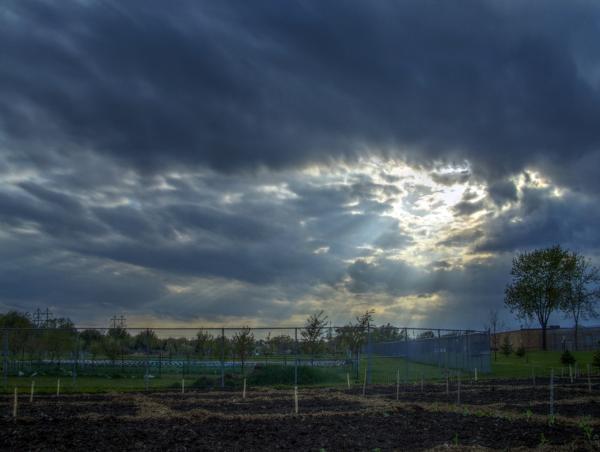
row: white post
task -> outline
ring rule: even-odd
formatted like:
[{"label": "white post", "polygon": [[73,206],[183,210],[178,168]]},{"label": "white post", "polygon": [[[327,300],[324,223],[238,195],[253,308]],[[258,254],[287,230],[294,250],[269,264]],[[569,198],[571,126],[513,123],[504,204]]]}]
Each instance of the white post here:
[{"label": "white post", "polygon": [[347,387],[349,391],[351,388],[349,375],[348,371],[346,375],[347,377]]},{"label": "white post", "polygon": [[29,400],[31,404],[33,401],[35,386],[35,381],[33,380],[32,379],[30,392],[30,396]]},{"label": "white post", "polygon": [[572,365],[569,365],[569,374],[571,385],[573,382],[573,376]]},{"label": "white post", "polygon": [[475,380],[476,383],[478,380],[478,370],[476,367],[474,370]]},{"label": "white post", "polygon": [[185,392],[185,379],[182,378],[181,385],[181,393],[184,394]]},{"label": "white post", "polygon": [[294,410],[295,414],[298,414],[298,387],[296,386],[294,386]]},{"label": "white post", "polygon": [[550,381],[550,415],[553,416],[554,414],[554,372],[553,368],[551,368]]},{"label": "white post", "polygon": [[17,414],[18,398],[17,387],[15,387],[14,390],[13,409],[13,418],[15,418],[16,420]]},{"label": "white post", "polygon": [[244,400],[246,397],[246,378],[244,378],[243,381],[243,393],[242,395]]}]

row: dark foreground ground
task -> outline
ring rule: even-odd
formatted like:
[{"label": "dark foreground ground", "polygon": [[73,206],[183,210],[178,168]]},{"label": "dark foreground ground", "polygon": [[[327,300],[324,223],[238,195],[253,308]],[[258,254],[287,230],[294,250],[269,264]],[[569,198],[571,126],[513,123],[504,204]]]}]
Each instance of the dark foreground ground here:
[{"label": "dark foreground ground", "polygon": [[249,391],[244,401],[239,392],[206,392],[94,395],[39,396],[31,404],[26,396],[20,397],[17,420],[12,418],[12,396],[3,395],[0,404],[0,449],[5,450],[270,450],[436,450],[507,450],[531,449],[546,450],[600,450],[600,385],[594,383],[591,395],[586,383],[562,384],[554,390],[556,416],[549,416],[549,387],[543,382],[532,387],[525,381],[462,384],[459,406],[456,384],[451,386],[446,394],[446,385],[413,385],[402,387],[397,402],[395,386],[369,387],[365,398],[360,390],[301,389],[299,393],[299,415],[294,414],[293,391],[265,390]]}]

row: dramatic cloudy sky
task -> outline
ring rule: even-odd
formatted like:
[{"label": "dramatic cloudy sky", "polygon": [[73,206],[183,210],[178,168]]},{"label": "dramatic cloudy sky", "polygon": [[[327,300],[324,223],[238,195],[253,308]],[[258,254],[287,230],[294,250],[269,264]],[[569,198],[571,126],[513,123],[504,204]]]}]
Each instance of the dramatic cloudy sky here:
[{"label": "dramatic cloudy sky", "polygon": [[299,324],[307,314],[322,308],[337,324],[370,307],[376,308],[376,320],[400,325],[482,328],[489,308],[501,308],[512,256],[520,250],[559,243],[597,259],[600,254],[600,3],[591,1],[314,1],[40,1],[8,0],[0,5],[0,310],[48,308],[84,324],[105,325],[112,314],[127,314],[130,324]]}]

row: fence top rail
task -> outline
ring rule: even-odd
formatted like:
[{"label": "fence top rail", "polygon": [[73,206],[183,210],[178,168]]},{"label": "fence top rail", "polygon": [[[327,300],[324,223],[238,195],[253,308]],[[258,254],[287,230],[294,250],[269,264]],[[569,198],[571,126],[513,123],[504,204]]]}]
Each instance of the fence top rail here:
[{"label": "fence top rail", "polygon": [[[136,326],[128,327],[116,327],[120,329],[142,331],[148,330],[159,331],[197,331],[201,330],[218,331],[238,331],[243,329],[271,331],[276,330],[303,330],[307,326],[270,327],[264,326],[254,327],[250,326],[230,327],[205,327],[201,326],[193,327],[161,327],[145,326],[147,327]],[[448,332],[466,334],[476,334],[489,333],[486,331],[481,331],[469,329],[430,328],[414,327],[389,327],[401,331],[429,331],[438,333],[443,332]],[[22,331],[59,330],[62,328],[39,326],[41,327],[0,327],[0,331]],[[97,330],[102,331],[115,329],[115,327],[79,326],[64,329],[77,331],[92,330]],[[340,326],[331,325],[324,327],[324,332],[329,329],[338,330],[348,328],[348,325]],[[387,324],[379,326],[388,328]],[[379,328],[376,325],[372,328]]]}]

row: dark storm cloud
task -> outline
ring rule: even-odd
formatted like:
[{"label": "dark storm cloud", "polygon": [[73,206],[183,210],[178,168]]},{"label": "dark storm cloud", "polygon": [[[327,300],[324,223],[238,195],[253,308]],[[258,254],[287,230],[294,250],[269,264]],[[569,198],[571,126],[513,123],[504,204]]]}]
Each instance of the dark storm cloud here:
[{"label": "dark storm cloud", "polygon": [[164,295],[166,291],[160,279],[147,272],[114,264],[94,258],[87,258],[55,248],[42,237],[32,236],[0,240],[0,306],[10,309],[32,311],[36,308],[46,306],[58,309],[57,313],[81,319],[92,320],[97,312],[103,309],[134,309]]},{"label": "dark storm cloud", "polygon": [[463,184],[468,181],[471,175],[469,171],[465,170],[456,172],[442,173],[432,172],[431,177],[434,181],[440,184],[445,185]]},{"label": "dark storm cloud", "polygon": [[457,215],[464,216],[468,216],[485,209],[485,203],[484,199],[479,201],[473,202],[466,201],[462,201],[456,204],[453,208]]},{"label": "dark storm cloud", "polygon": [[[120,308],[183,320],[202,315],[213,320],[239,316],[280,319],[293,314],[303,296],[323,302],[339,288],[356,297],[442,296],[447,304],[429,312],[430,322],[446,324],[449,318],[480,320],[487,307],[499,303],[514,250],[558,243],[598,255],[597,169],[600,165],[600,60],[598,53],[600,6],[591,2],[516,3],[469,1],[454,4],[425,0],[398,2],[237,2],[213,4],[185,1],[170,6],[160,1],[5,2],[0,13],[0,308],[32,309],[49,303],[81,319]],[[489,198],[480,199],[481,190],[467,191],[451,213],[467,224],[472,214],[488,209],[478,224],[446,232],[437,245],[457,248],[457,256],[421,267],[391,256],[429,234],[426,227],[405,230],[420,221],[390,216],[396,206],[419,218],[442,206],[438,187],[423,185],[419,179],[388,174],[356,175],[357,163],[367,164],[373,154],[405,159],[415,168],[425,167],[433,181],[444,186],[484,182]],[[511,178],[527,169],[537,170],[554,183],[572,188],[558,199],[550,189],[517,189]],[[464,249],[492,254],[488,261],[460,264]],[[344,159],[351,165],[318,168],[319,177],[302,172],[308,165],[337,163]]]},{"label": "dark storm cloud", "polygon": [[560,243],[567,247],[596,256],[600,250],[600,237],[597,232],[600,227],[600,214],[597,208],[597,197],[580,196],[576,193],[568,192],[559,197],[555,196],[551,189],[539,188],[529,188],[523,190],[519,204],[513,208],[502,213],[486,224],[484,238],[478,242],[476,247],[477,251],[508,252],[539,247],[545,247]]},{"label": "dark storm cloud", "polygon": [[507,202],[517,200],[517,189],[515,185],[512,181],[506,180],[499,180],[492,184],[488,188],[488,192],[490,197],[497,205],[501,205]]},{"label": "dark storm cloud", "polygon": [[[384,242],[398,246],[409,242],[396,219],[379,215],[388,208],[373,199],[386,187],[361,180],[360,190],[356,183],[339,184],[334,188],[284,177],[293,191],[283,192],[289,199],[278,199],[274,192],[260,190],[262,186],[281,187],[280,175],[247,179],[209,173],[199,176],[187,176],[179,180],[161,176],[170,186],[161,188],[157,180],[137,180],[133,183],[125,178],[117,186],[81,186],[79,182],[69,185],[61,175],[47,174],[45,186],[32,182],[9,184],[0,193],[0,220],[9,234],[11,247],[5,245],[3,256],[12,266],[3,276],[12,283],[4,285],[0,298],[6,307],[19,303],[24,310],[43,299],[47,303],[76,310],[94,300],[102,310],[102,300],[126,297],[121,306],[125,309],[158,313],[168,308],[169,300],[181,300],[181,307],[171,305],[172,318],[180,318],[193,309],[211,318],[218,315],[219,300],[246,300],[242,314],[253,311],[257,316],[266,304],[280,307],[270,315],[280,316],[290,311],[272,298],[296,299],[320,284],[333,285],[343,277],[346,265],[342,260],[363,253],[358,246],[383,246]],[[168,293],[167,284],[188,288],[200,278],[221,281],[214,290],[199,296],[196,288],[193,293]],[[7,254],[10,249],[24,248],[19,260]],[[138,284],[146,288],[135,297],[127,294]],[[130,286],[123,287],[124,274],[135,274]],[[227,189],[236,195],[234,200],[225,202],[223,196]],[[221,316],[236,310],[232,307],[221,306]],[[45,260],[43,256],[55,256],[61,265]],[[87,263],[71,268],[70,261]],[[38,244],[28,252],[25,244]],[[197,303],[186,303],[197,294]],[[109,286],[114,271],[114,287]],[[103,295],[91,297],[94,290]],[[81,292],[85,286],[91,293]],[[70,294],[64,297],[59,289]]]},{"label": "dark storm cloud", "polygon": [[[403,2],[265,2],[205,4],[181,1],[175,6],[155,1],[111,2],[8,2],[1,17],[0,125],[7,149],[18,150],[13,159],[29,158],[43,165],[51,151],[75,155],[83,149],[112,156],[145,169],[178,164],[206,164],[226,171],[263,165],[276,168],[341,157],[352,158],[365,152],[400,153],[418,165],[441,159],[450,162],[469,161],[475,174],[492,179],[530,165],[544,165],[555,171],[563,165],[578,166],[600,148],[600,98],[596,76],[599,57],[591,43],[600,40],[600,7],[592,2],[506,4],[502,2],[470,1],[453,4],[422,0]],[[595,178],[588,174],[578,184],[593,187]]]},{"label": "dark storm cloud", "polygon": [[[410,320],[415,313],[427,318],[423,326],[442,325],[446,327],[483,329],[490,308],[502,309],[503,295],[504,288],[509,279],[510,265],[510,256],[502,256],[490,261],[475,261],[464,265],[459,268],[454,268],[446,262],[435,263],[427,269],[417,268],[404,261],[381,259],[374,263],[358,261],[348,269],[351,280],[348,284],[348,291],[359,294],[368,294],[385,293],[394,297],[411,296],[424,299],[422,303],[412,306],[404,306],[401,302],[400,307],[392,308],[392,312],[397,310],[399,316]],[[437,294],[443,298],[444,302],[440,304],[431,304],[425,299]],[[392,297],[388,303],[396,302]]]}]

